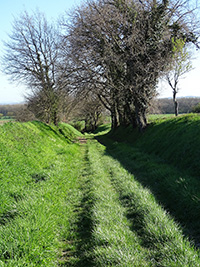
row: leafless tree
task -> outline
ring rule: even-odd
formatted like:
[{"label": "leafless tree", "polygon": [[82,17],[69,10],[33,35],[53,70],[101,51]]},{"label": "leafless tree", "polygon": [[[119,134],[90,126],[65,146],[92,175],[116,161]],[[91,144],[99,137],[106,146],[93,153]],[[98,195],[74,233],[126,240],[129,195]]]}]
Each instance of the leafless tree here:
[{"label": "leafless tree", "polygon": [[[5,55],[3,59],[4,72],[12,77],[10,79],[25,83],[33,92],[33,99],[37,94],[37,98],[44,107],[41,111],[49,114],[42,114],[47,118],[47,122],[57,124],[58,120],[58,114],[59,92],[58,79],[59,73],[57,69],[57,65],[59,57],[58,48],[59,35],[54,25],[48,23],[44,15],[39,12],[36,12],[31,15],[24,11],[13,23],[13,31],[11,35],[9,35],[9,41],[5,43],[5,49],[6,47]],[[38,99],[42,94],[42,99]]]},{"label": "leafless tree", "polygon": [[178,105],[177,94],[179,90],[178,84],[181,78],[183,78],[185,74],[191,70],[192,69],[191,60],[191,56],[190,54],[184,46],[184,40],[177,40],[175,44],[174,42],[174,48],[176,51],[174,58],[174,59],[171,64],[174,65],[171,67],[170,65],[170,70],[166,75],[166,79],[168,83],[171,88],[173,93],[174,111],[176,116],[178,116]]},{"label": "leafless tree", "polygon": [[91,95],[91,94],[83,101],[82,102],[80,107],[78,107],[77,114],[79,118],[80,119],[84,120],[85,124],[85,128],[84,131],[95,131],[97,127],[101,116],[104,109],[102,104],[99,99],[96,95]]},{"label": "leafless tree", "polygon": [[19,109],[17,111],[15,117],[16,121],[23,122],[32,121],[36,119],[33,113],[28,109],[27,104],[23,104],[25,105],[21,105]]},{"label": "leafless tree", "polygon": [[187,1],[177,0],[145,1],[133,0],[99,0],[97,1],[90,1],[75,10],[71,16],[71,23],[65,23],[66,32],[65,37],[65,43],[66,53],[70,63],[69,67],[74,74],[78,86],[74,85],[74,89],[78,91],[82,91],[86,90],[93,91],[99,98],[107,109],[111,112],[113,129],[122,124],[132,123],[142,129],[147,125],[146,114],[149,104],[156,94],[156,87],[158,79],[166,70],[169,66],[173,58],[172,42],[172,38],[180,39],[184,39],[186,44],[190,42],[197,43],[194,18],[192,22],[193,10],[187,5]]}]

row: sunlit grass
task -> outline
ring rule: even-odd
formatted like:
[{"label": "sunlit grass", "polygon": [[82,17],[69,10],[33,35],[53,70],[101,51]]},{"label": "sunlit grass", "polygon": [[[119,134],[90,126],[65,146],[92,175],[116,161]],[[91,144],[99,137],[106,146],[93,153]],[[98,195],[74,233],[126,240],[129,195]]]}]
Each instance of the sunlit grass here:
[{"label": "sunlit grass", "polygon": [[66,240],[71,238],[71,224],[70,220],[73,220],[75,204],[79,202],[79,184],[77,182],[82,166],[80,150],[78,145],[72,144],[68,145],[69,141],[65,140],[67,136],[63,137],[40,123],[29,123],[23,124],[15,123],[14,125],[6,124],[1,128],[0,143],[1,158],[0,163],[0,186],[1,190],[0,199],[1,206],[0,215],[0,266],[54,266],[58,264],[60,258],[62,258],[63,249],[66,245]]}]

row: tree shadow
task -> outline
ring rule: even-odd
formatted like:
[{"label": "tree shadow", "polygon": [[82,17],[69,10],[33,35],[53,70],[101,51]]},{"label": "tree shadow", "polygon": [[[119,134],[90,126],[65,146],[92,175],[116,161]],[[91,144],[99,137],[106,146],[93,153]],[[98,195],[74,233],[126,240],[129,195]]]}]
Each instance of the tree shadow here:
[{"label": "tree shadow", "polygon": [[90,189],[90,183],[88,180],[85,184],[86,188],[84,190],[84,194],[81,202],[80,205],[81,212],[79,214],[79,219],[77,223],[78,230],[77,231],[78,240],[79,240],[77,244],[76,257],[80,259],[79,260],[74,266],[79,267],[83,267],[87,266],[90,267],[95,266],[93,260],[92,256],[93,241],[92,236],[93,226],[93,222],[92,218],[93,216],[92,212],[92,208],[94,204],[92,193]]},{"label": "tree shadow", "polygon": [[161,204],[164,208],[175,220],[181,227],[184,235],[189,238],[190,242],[198,248],[200,247],[200,199],[200,195],[195,195],[194,186],[200,189],[200,182],[194,177],[189,176],[184,171],[182,172],[174,167],[166,163],[161,159],[152,155],[142,152],[132,144],[128,143],[120,143],[112,140],[105,136],[97,136],[96,139],[106,147],[106,154],[107,154],[120,162],[125,169],[134,175],[135,179],[145,187],[151,190],[159,204]]},{"label": "tree shadow", "polygon": [[[74,226],[76,232],[75,237],[76,235],[76,240],[70,242],[74,242],[75,251],[66,251],[66,254],[69,254],[69,257],[64,260],[64,264],[61,266],[76,267],[91,267],[95,266],[93,257],[91,256],[93,255],[92,251],[94,246],[92,233],[93,231],[93,208],[95,200],[93,194],[92,187],[92,183],[86,167],[81,176],[82,181],[80,190],[83,192],[81,200],[79,204],[75,206],[75,211],[77,214],[77,219]],[[72,255],[73,259],[69,259]]]}]

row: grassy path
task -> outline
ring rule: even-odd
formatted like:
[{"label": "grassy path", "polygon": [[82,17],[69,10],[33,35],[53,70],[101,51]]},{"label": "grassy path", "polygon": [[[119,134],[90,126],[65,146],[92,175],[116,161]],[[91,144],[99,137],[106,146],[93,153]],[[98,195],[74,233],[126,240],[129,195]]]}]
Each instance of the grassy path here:
[{"label": "grassy path", "polygon": [[184,239],[181,230],[157,202],[149,190],[145,189],[135,180],[133,176],[121,166],[119,162],[106,153],[106,148],[94,140],[90,140],[87,144],[82,145],[82,151],[85,151],[85,170],[81,177],[82,183],[82,200],[79,207],[79,219],[77,222],[77,239],[75,251],[76,261],[69,257],[64,266],[159,266],[200,266],[200,260],[198,254],[186,239]]},{"label": "grassy path", "polygon": [[[147,180],[148,176],[156,184],[152,176],[158,177],[152,170],[155,165],[150,168],[151,160],[140,156],[134,149],[127,153],[127,147],[115,145],[111,155],[109,145],[103,146],[88,135],[88,141],[79,137],[80,133],[76,133],[70,126],[62,124],[57,128],[38,122],[7,124],[0,127],[0,262],[0,267],[13,267],[36,266],[40,267],[67,266],[85,267],[96,266],[123,266],[138,267],[142,266],[169,267],[177,266],[192,267],[200,266],[200,259],[199,254],[183,236],[181,229],[158,203],[149,189],[144,188],[129,171],[127,165],[122,166],[122,158],[136,169]],[[142,170],[146,167],[150,176],[146,175]],[[71,142],[79,138],[79,144]]]}]

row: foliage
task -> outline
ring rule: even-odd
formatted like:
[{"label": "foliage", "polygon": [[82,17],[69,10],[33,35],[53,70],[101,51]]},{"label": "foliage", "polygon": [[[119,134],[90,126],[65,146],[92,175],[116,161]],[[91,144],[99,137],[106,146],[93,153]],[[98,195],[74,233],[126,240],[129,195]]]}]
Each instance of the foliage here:
[{"label": "foliage", "polygon": [[83,121],[79,121],[78,120],[70,122],[70,126],[71,125],[80,132],[82,132],[84,130],[85,126],[85,122]]},{"label": "foliage", "polygon": [[191,56],[188,52],[186,47],[185,46],[185,40],[172,38],[172,44],[173,60],[170,67],[170,71],[166,74],[166,79],[171,88],[173,92],[173,99],[175,110],[175,115],[178,116],[178,105],[177,94],[179,90],[178,85],[180,78],[192,69],[191,60]]},{"label": "foliage", "polygon": [[13,112],[12,113],[14,117],[18,111],[23,107],[23,104],[13,104],[5,105],[7,104],[4,104],[0,105],[0,114],[1,112],[4,116],[8,116],[9,112]]},{"label": "foliage", "polygon": [[[146,127],[147,123],[146,115],[152,100],[157,94],[157,83],[160,76],[168,70],[172,69],[173,64],[179,58],[184,61],[182,50],[189,43],[193,43],[198,46],[198,23],[194,20],[195,10],[183,0],[155,1],[119,0],[92,0],[74,10],[69,17],[65,18],[59,26],[48,22],[43,14],[38,11],[29,14],[25,11],[19,17],[14,20],[12,33],[9,40],[5,45],[6,50],[2,63],[5,72],[14,80],[25,83],[33,91],[26,98],[29,110],[34,114],[36,118],[44,122],[57,124],[67,114],[79,103],[83,106],[89,102],[92,112],[85,112],[86,124],[91,130],[95,130],[101,107],[99,102],[110,112],[112,120],[112,127],[116,128],[120,125],[130,125],[137,126],[142,130]],[[179,73],[184,71],[179,63]],[[185,69],[189,70],[189,64]],[[60,35],[61,30],[64,36]]]},{"label": "foliage", "polygon": [[15,117],[16,121],[23,122],[32,121],[36,119],[35,115],[28,109],[27,104],[26,106],[25,104],[21,106],[17,111],[15,115]]}]

